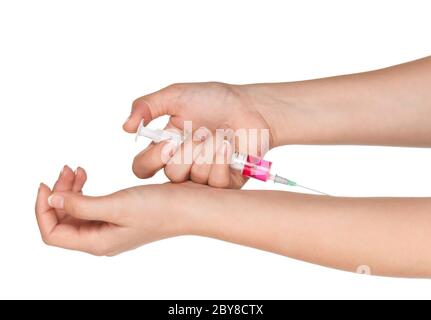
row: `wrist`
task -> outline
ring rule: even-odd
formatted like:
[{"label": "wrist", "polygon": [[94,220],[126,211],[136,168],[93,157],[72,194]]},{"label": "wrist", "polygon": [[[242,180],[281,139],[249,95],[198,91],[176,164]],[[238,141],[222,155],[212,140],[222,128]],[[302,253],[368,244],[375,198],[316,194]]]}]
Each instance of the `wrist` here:
[{"label": "wrist", "polygon": [[269,84],[250,84],[241,86],[243,92],[246,97],[246,101],[263,117],[269,128],[272,139],[272,147],[299,143],[298,137],[303,135],[302,128],[297,120],[304,114],[301,108],[301,100],[298,95],[289,83]]},{"label": "wrist", "polygon": [[217,222],[220,213],[224,212],[226,208],[223,209],[224,204],[229,203],[229,194],[233,192],[239,192],[228,189],[215,188],[190,182],[180,184],[174,185],[172,186],[176,188],[178,198],[176,202],[175,208],[177,220],[178,221],[177,226],[178,233],[184,235],[194,235],[209,236],[212,229],[218,226],[220,221]]},{"label": "wrist", "polygon": [[[259,112],[268,124],[273,140],[273,147],[292,144],[323,144],[343,142],[343,138],[353,120],[347,120],[339,101],[340,97],[331,93],[333,84],[330,80],[321,79],[308,81],[266,84],[251,84],[242,86],[244,94],[253,108]],[[343,89],[337,89],[343,94]]]}]

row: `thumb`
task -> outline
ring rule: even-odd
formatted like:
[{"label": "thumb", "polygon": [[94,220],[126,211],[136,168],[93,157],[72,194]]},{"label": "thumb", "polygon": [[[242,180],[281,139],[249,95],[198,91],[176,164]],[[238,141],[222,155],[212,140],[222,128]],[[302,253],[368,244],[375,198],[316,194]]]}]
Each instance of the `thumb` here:
[{"label": "thumb", "polygon": [[113,195],[98,197],[91,197],[71,192],[55,192],[48,197],[48,203],[52,208],[65,210],[66,213],[78,219],[96,221],[102,221],[117,224],[121,212],[117,210],[118,206],[113,201]]},{"label": "thumb", "polygon": [[132,133],[136,131],[141,120],[144,119],[146,125],[151,121],[161,116],[166,115],[174,116],[176,108],[175,102],[180,95],[180,91],[184,90],[184,86],[175,85],[171,85],[156,92],[146,95],[135,100],[132,105],[132,112],[123,125],[123,129],[127,132]]}]

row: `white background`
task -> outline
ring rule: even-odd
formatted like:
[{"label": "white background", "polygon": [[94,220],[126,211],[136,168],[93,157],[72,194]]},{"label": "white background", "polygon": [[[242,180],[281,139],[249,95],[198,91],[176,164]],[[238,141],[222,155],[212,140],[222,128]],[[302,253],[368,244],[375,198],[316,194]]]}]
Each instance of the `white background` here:
[{"label": "white background", "polygon": [[[209,239],[190,237],[175,238],[152,244],[113,258],[99,258],[84,254],[45,246],[41,241],[34,216],[34,201],[39,182],[53,183],[64,164],[86,167],[90,177],[85,191],[92,195],[100,195],[134,185],[166,181],[162,172],[147,182],[134,177],[130,169],[133,156],[141,149],[121,129],[133,99],[171,83],[214,80],[235,83],[292,81],[374,69],[431,55],[429,1],[225,1],[81,1],[0,1],[0,114],[1,145],[0,188],[0,298],[431,298],[431,281],[418,279],[396,279],[362,276],[316,266],[273,254]],[[336,195],[371,196],[431,196],[431,150],[371,147],[286,146],[269,152],[268,158],[275,161],[278,172],[302,183]],[[268,187],[258,183],[247,183],[246,188]]]}]

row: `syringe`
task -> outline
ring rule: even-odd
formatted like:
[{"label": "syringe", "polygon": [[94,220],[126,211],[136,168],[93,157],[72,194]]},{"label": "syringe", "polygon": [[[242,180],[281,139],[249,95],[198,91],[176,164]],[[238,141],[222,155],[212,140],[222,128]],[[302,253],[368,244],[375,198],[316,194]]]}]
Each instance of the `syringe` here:
[{"label": "syringe", "polygon": [[236,152],[232,154],[230,167],[235,170],[240,171],[243,176],[260,180],[265,182],[270,181],[291,186],[300,187],[320,194],[329,195],[322,192],[299,184],[289,179],[280,176],[276,174],[271,174],[271,170],[272,162],[265,160],[262,158],[250,155],[246,155]]},{"label": "syringe", "polygon": [[[276,183],[303,188],[316,193],[327,195],[326,193],[301,185],[293,181],[275,174],[271,173],[272,162],[256,156],[242,154],[237,152],[232,153],[230,167],[234,170],[239,171],[243,176],[263,181],[272,181]],[[156,129],[151,129],[144,126],[143,119],[137,129],[135,141],[141,136],[148,138],[157,143],[163,141],[173,141],[179,145],[185,140],[181,134],[172,131]]]}]

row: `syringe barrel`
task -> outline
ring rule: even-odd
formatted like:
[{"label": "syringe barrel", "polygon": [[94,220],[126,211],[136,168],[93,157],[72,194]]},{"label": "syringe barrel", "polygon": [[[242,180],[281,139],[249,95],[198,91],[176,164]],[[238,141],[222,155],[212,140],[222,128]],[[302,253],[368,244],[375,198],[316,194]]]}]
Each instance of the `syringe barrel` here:
[{"label": "syringe barrel", "polygon": [[270,177],[270,171],[272,164],[272,162],[263,159],[255,156],[243,154],[236,152],[232,155],[230,167],[235,170],[240,171],[242,175],[248,177],[256,179],[263,181],[267,181]]}]

